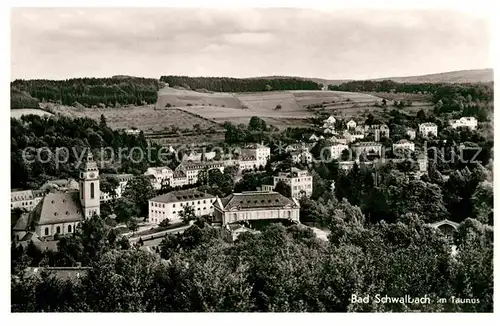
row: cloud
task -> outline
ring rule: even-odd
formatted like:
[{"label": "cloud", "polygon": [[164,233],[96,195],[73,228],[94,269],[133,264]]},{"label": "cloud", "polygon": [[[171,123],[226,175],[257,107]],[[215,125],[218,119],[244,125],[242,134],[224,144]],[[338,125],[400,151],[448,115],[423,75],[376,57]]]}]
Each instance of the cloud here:
[{"label": "cloud", "polygon": [[163,74],[249,76],[279,74],[331,78],[367,78],[394,75],[405,75],[484,67],[489,65],[490,22],[486,18],[461,12],[438,10],[351,10],[261,9],[224,9],[155,8],[141,9],[130,8],[112,9],[97,8],[87,9],[39,9],[17,8],[12,10],[12,78],[63,78],[83,76],[104,76],[118,74],[158,77]]}]

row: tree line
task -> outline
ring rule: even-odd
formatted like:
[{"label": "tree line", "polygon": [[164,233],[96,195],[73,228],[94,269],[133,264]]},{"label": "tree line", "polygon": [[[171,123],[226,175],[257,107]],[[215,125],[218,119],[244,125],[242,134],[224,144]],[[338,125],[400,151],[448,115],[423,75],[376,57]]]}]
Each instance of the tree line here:
[{"label": "tree line", "polygon": [[16,97],[11,98],[11,108],[23,108],[27,101],[26,96],[22,97],[18,94],[23,94],[35,99],[39,102],[50,102],[59,103],[65,105],[75,105],[79,104],[85,107],[99,106],[116,107],[123,105],[139,105],[156,103],[158,90],[164,86],[158,80],[150,78],[126,77],[118,78],[79,78],[63,80],[47,80],[43,79],[27,80],[16,80],[11,83],[11,94],[16,94]]},{"label": "tree line", "polygon": [[320,90],[322,85],[312,81],[296,78],[279,78],[275,79],[255,78],[240,78],[218,77],[199,77],[177,76],[167,75],[169,76],[161,76],[160,81],[168,83],[170,87],[179,86],[194,90],[205,90],[221,92],[258,92],[276,90],[276,91],[285,90]]},{"label": "tree line", "polygon": [[[331,214],[324,213],[323,217],[328,220],[330,234],[327,242],[317,238],[312,230],[302,226],[286,226],[275,224],[265,227],[256,234],[242,234],[234,244],[223,241],[220,231],[200,219],[182,234],[177,235],[167,234],[154,253],[141,250],[121,238],[98,217],[85,221],[73,236],[64,237],[60,240],[57,253],[41,252],[32,244],[26,248],[12,246],[12,283],[11,309],[15,312],[276,312],[409,312],[413,311],[436,312],[460,311],[465,312],[491,312],[493,308],[493,228],[472,219],[465,220],[452,238],[427,225],[413,213],[406,214],[396,223],[368,223],[359,208],[343,200]],[[91,269],[76,278],[62,279],[42,270],[38,275],[25,274],[25,266],[45,266],[63,263],[67,266],[74,266],[78,261]],[[400,297],[407,295],[413,298],[427,296],[432,300],[430,304],[378,303],[373,300],[376,294]],[[369,303],[352,303],[351,294],[372,296]],[[438,302],[437,298],[447,298],[447,302]],[[452,301],[452,296],[464,301]]]}]

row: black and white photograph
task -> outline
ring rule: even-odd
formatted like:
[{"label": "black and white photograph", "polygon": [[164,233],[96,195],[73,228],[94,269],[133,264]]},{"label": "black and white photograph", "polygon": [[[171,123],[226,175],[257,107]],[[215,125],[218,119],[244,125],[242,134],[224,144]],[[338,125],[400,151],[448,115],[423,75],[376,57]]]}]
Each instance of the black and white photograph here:
[{"label": "black and white photograph", "polygon": [[[4,128],[5,151],[10,147],[10,164],[4,164],[5,186],[10,182],[10,233],[9,272],[10,301],[4,304],[12,316],[27,313],[379,313],[494,313],[494,213],[493,208],[494,124],[493,1],[465,1],[468,5],[447,1],[385,5],[380,0],[357,5],[354,1],[307,7],[308,2],[292,6],[217,6],[83,7],[9,7],[10,42],[3,51],[10,52],[10,129]],[[164,323],[175,323],[164,314]]]}]

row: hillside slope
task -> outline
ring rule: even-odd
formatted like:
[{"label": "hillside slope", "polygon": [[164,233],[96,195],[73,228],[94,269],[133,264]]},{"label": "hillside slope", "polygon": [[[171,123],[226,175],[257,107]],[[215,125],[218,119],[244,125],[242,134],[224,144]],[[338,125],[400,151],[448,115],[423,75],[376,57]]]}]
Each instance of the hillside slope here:
[{"label": "hillside slope", "polygon": [[485,83],[493,81],[493,69],[481,69],[477,70],[465,70],[446,72],[442,73],[430,74],[418,76],[398,77],[394,77],[371,79],[374,80],[391,80],[396,82],[407,83],[476,83],[480,82]]},{"label": "hillside slope", "polygon": [[[385,80],[390,80],[402,83],[479,83],[477,82],[487,83],[493,81],[493,69],[487,68],[489,69],[464,70],[454,71],[423,75],[399,77],[384,77],[372,79],[367,79],[376,81]],[[309,80],[326,85],[339,85],[346,82],[352,81],[355,79],[328,79],[318,78],[300,77],[278,76],[267,76],[263,77],[254,77],[257,78],[273,79],[284,78],[295,78]]]}]

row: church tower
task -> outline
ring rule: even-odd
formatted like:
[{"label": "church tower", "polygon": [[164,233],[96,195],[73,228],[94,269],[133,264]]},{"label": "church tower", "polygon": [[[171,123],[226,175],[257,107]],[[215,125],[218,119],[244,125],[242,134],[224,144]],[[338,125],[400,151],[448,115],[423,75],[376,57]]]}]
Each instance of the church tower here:
[{"label": "church tower", "polygon": [[85,219],[91,218],[94,214],[100,215],[100,197],[99,174],[97,164],[93,159],[91,152],[89,151],[86,158],[80,171],[79,182],[80,194],[80,200],[82,207]]}]

